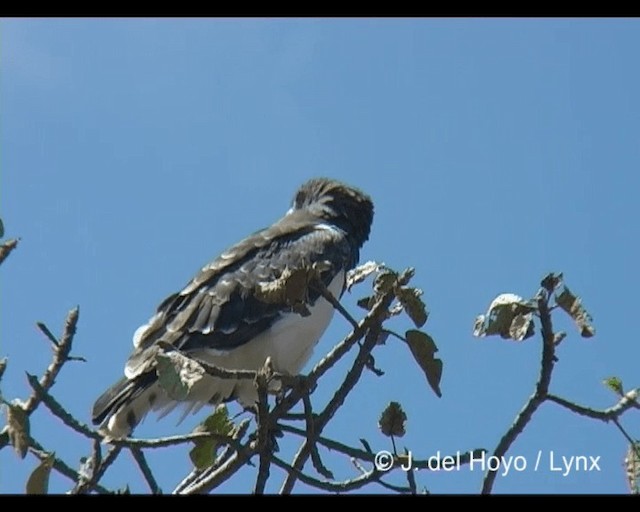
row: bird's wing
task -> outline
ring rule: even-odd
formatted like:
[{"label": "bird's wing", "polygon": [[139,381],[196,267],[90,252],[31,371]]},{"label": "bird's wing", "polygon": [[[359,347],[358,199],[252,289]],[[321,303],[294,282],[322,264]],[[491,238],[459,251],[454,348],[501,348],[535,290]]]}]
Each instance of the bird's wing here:
[{"label": "bird's wing", "polygon": [[[352,248],[344,232],[313,217],[302,210],[291,213],[269,228],[256,233],[234,246],[202,269],[182,291],[169,297],[162,303],[149,323],[138,330],[134,339],[135,350],[127,362],[125,373],[129,379],[151,369],[161,340],[187,352],[205,349],[227,351],[246,343],[270,327],[281,314],[292,310],[287,304],[262,301],[255,296],[257,283],[268,283],[280,278],[285,269],[293,271],[320,261],[329,261],[329,268],[321,275],[326,285],[353,260]],[[312,304],[320,294],[310,289],[309,299]]]}]

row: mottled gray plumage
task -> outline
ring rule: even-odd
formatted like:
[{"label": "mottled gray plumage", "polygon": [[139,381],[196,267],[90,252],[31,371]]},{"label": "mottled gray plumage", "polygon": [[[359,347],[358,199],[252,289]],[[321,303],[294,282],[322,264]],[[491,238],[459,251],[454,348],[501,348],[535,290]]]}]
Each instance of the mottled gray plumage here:
[{"label": "mottled gray plumage", "polygon": [[[330,319],[334,309],[316,291],[310,290],[311,319],[295,313],[285,304],[263,302],[254,296],[257,283],[272,282],[280,277],[285,269],[294,270],[321,261],[329,261],[330,269],[322,274],[325,283],[338,298],[344,290],[346,272],[357,264],[360,249],[369,236],[373,215],[373,205],[369,197],[360,191],[334,180],[320,178],[307,181],[296,193],[292,207],[287,214],[271,226],[255,233],[232,247],[203,268],[182,290],[164,300],[148,323],[137,330],[134,336],[134,350],[125,367],[125,377],[105,392],[96,402],[93,409],[94,424],[103,423],[103,430],[114,438],[128,435],[150,409],[171,410],[175,405],[157,384],[155,361],[159,341],[170,343],[185,353],[230,369],[257,369],[263,365],[266,356],[271,356],[276,371],[294,374],[300,371]],[[216,403],[236,399],[248,406],[256,399],[252,384],[208,378],[201,385],[195,386],[187,400],[189,410],[207,403]]]}]

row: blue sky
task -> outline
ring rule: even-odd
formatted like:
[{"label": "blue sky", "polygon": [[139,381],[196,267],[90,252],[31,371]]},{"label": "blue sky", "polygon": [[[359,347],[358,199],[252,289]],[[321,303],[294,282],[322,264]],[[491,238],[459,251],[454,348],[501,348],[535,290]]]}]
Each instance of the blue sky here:
[{"label": "blue sky", "polygon": [[[555,394],[598,409],[612,405],[616,398],[600,382],[615,374],[629,387],[638,386],[636,329],[639,249],[640,73],[637,64],[640,21],[627,19],[6,19],[0,21],[0,126],[1,216],[8,237],[21,237],[20,246],[1,267],[0,354],[10,359],[1,387],[6,398],[27,396],[24,372],[42,373],[51,353],[34,323],[41,320],[58,333],[69,308],[81,306],[75,352],[89,361],[66,366],[53,392],[79,419],[89,422],[92,401],[120,375],[135,330],[167,295],[181,288],[204,263],[250,232],[270,224],[286,211],[296,187],[317,174],[335,177],[362,188],[375,199],[374,231],[361,256],[401,269],[413,265],[431,314],[425,328],[437,341],[444,364],[441,399],[435,398],[406,348],[391,341],[377,351],[377,364],[387,372],[381,379],[367,373],[327,433],[355,446],[365,436],[376,451],[390,446],[377,429],[378,414],[390,400],[400,401],[408,414],[407,435],[399,442],[419,457],[480,447],[492,450],[534,388],[541,346],[537,337],[521,343],[472,338],[473,319],[501,292],[533,296],[543,274],[560,270],[594,316],[597,336],[581,340],[570,321],[559,316],[555,326],[570,333],[562,345],[551,388]],[[544,405],[508,454],[524,456],[531,466],[536,454],[600,456],[600,472],[579,472],[566,477],[548,470],[513,472],[495,482],[495,493],[627,492],[622,461],[628,445],[615,427],[577,417],[549,403]],[[43,409],[32,418],[34,436],[74,467],[91,445],[65,429]],[[417,473],[417,483],[433,492],[475,493],[481,488],[482,472],[465,469],[456,473]],[[21,461],[8,448],[0,452],[0,492],[20,492],[36,462],[32,455]],[[190,470],[186,449],[149,454],[165,492]],[[127,456],[105,476],[104,485],[147,491],[132,460]],[[187,432],[202,415],[175,427],[176,415],[161,420],[147,419],[136,434],[146,437]],[[350,329],[346,321],[336,315],[307,369]],[[248,492],[255,469],[250,468],[220,489],[226,492]],[[326,459],[341,478],[357,476],[349,461]],[[318,403],[345,372],[341,366],[318,392]],[[622,421],[632,435],[639,436],[638,414],[628,414]],[[369,292],[366,284],[344,301],[357,314],[355,299]],[[65,492],[69,481],[54,474],[50,490]],[[284,476],[275,468],[269,490],[277,489]],[[296,446],[285,446],[282,455],[289,456]]]}]

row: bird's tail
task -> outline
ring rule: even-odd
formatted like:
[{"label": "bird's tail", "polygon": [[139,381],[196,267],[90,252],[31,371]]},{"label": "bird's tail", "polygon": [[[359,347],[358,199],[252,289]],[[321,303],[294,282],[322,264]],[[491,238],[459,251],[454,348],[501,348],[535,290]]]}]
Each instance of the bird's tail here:
[{"label": "bird's tail", "polygon": [[153,391],[154,385],[157,381],[156,371],[150,371],[131,379],[125,377],[121,379],[103,393],[95,402],[92,412],[92,420],[95,425],[102,424],[101,429],[108,437],[115,438],[127,437],[146,415],[156,402],[157,393]]}]

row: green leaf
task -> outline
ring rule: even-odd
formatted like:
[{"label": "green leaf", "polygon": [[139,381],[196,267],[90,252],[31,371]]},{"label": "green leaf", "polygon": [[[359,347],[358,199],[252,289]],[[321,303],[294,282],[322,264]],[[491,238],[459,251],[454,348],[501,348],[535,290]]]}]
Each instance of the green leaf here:
[{"label": "green leaf", "polygon": [[350,291],[353,286],[362,282],[371,274],[378,271],[383,265],[373,261],[369,261],[351,270],[347,273],[346,282],[346,288]]},{"label": "green leaf", "polygon": [[7,422],[9,441],[20,458],[24,459],[27,453],[29,445],[30,426],[29,417],[20,402],[16,400],[7,404]]},{"label": "green leaf", "polygon": [[620,396],[624,395],[623,385],[621,379],[615,376],[607,378],[603,380],[603,384],[610,389],[615,393]]},{"label": "green leaf", "polygon": [[396,296],[411,319],[417,327],[421,327],[426,323],[428,316],[424,302],[420,298],[423,292],[419,289],[410,287],[401,287],[396,289]]},{"label": "green leaf", "polygon": [[48,492],[49,479],[55,459],[55,454],[51,453],[46,456],[34,470],[29,477],[26,484],[26,494],[35,494],[40,495],[47,494]]},{"label": "green leaf", "polygon": [[[199,425],[194,429],[193,433],[204,432],[221,435],[229,436],[233,430],[234,426],[228,415],[227,407],[223,404],[218,406],[213,414],[208,417]],[[194,441],[194,447],[189,453],[190,458],[195,467],[200,470],[206,469],[212,465],[215,460],[216,454],[218,449],[221,444],[217,439],[210,438],[199,439]]]},{"label": "green leaf", "polygon": [[388,437],[394,436],[395,437],[402,437],[406,434],[405,425],[407,420],[407,416],[398,402],[391,401],[382,413],[379,420],[378,426],[383,434]]},{"label": "green leaf", "polygon": [[176,351],[165,353],[158,353],[156,356],[156,371],[160,386],[166,391],[170,398],[179,401],[186,399],[192,386],[202,378],[206,373],[203,367],[195,361],[182,355]]},{"label": "green leaf", "polygon": [[433,356],[438,350],[436,345],[430,335],[418,330],[408,330],[405,334],[406,340],[409,347],[414,358],[424,373],[428,383],[438,397],[442,396],[440,388],[440,384],[443,368],[443,362],[439,359]]},{"label": "green leaf", "polygon": [[525,300],[519,296],[514,294],[506,293],[498,296],[493,300],[486,314],[478,316],[475,321],[473,333],[475,337],[482,337],[492,335],[498,335],[504,339],[509,339],[520,341],[528,338],[534,334],[533,312],[537,311],[537,307],[534,303]]},{"label": "green leaf", "polygon": [[592,319],[591,317],[582,304],[580,298],[573,294],[565,284],[560,293],[555,295],[556,303],[566,312],[571,316],[580,331],[582,337],[588,338],[595,335],[595,328],[591,325]]}]

